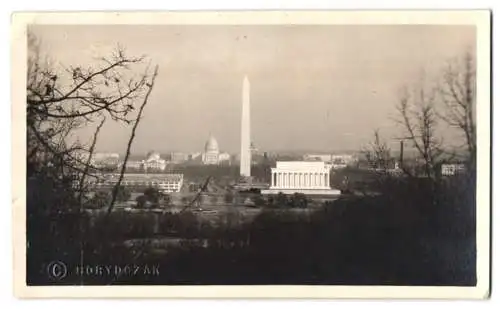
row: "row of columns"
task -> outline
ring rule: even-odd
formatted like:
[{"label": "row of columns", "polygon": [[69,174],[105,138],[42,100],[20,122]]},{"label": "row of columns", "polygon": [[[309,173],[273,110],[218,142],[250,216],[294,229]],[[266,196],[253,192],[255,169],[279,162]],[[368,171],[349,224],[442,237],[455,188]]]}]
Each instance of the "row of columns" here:
[{"label": "row of columns", "polygon": [[329,188],[330,184],[329,173],[325,172],[284,172],[272,171],[271,187],[276,188]]}]

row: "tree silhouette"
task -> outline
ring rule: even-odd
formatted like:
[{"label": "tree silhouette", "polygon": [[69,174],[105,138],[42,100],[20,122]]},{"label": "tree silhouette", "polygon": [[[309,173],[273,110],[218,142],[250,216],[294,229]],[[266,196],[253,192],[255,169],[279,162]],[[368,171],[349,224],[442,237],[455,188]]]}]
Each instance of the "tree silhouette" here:
[{"label": "tree silhouette", "polygon": [[136,198],[136,206],[139,208],[145,208],[147,204],[148,200],[148,199],[145,195],[141,195]]},{"label": "tree silhouette", "polygon": [[129,189],[123,186],[120,186],[118,190],[117,196],[116,200],[120,202],[125,202],[129,200],[131,196],[131,193]]},{"label": "tree silhouette", "polygon": [[287,196],[281,192],[279,192],[276,196],[274,200],[274,205],[279,208],[285,208],[289,206],[289,200]]},{"label": "tree silhouette", "polygon": [[158,189],[157,189],[153,187],[149,187],[144,190],[143,194],[148,202],[149,202],[154,206],[158,206],[160,202],[161,196],[161,194]]},{"label": "tree silhouette", "polygon": [[468,50],[459,60],[451,61],[445,69],[443,73],[443,77],[439,87],[439,92],[441,100],[443,104],[443,110],[439,116],[450,126],[460,131],[464,139],[463,146],[465,146],[467,156],[466,161],[468,170],[475,174],[476,158],[476,151],[477,147],[476,143],[476,115],[475,111],[476,107],[476,64],[472,53]]},{"label": "tree silhouette", "polygon": [[[108,120],[134,125],[128,144],[131,144],[143,110],[146,104],[157,74],[157,67],[152,74],[144,57],[128,57],[123,48],[119,46],[109,56],[101,57],[95,64],[85,67],[79,65],[55,67],[51,66],[43,57],[38,39],[28,30],[28,57],[26,109],[27,121],[27,177],[37,177],[41,174],[51,174],[55,181],[71,178],[75,183],[79,183],[80,200],[88,177],[97,177],[93,172],[100,170],[90,162],[101,126]],[[69,137],[81,127],[91,127],[97,125],[96,131],[89,146],[79,140],[70,143]],[[113,191],[108,213],[112,208],[123,177],[123,170]],[[125,158],[125,167],[130,151],[129,146]],[[72,203],[77,209],[79,201]]]},{"label": "tree silhouette", "polygon": [[307,208],[307,206],[308,202],[305,194],[301,193],[294,193],[289,202],[291,207],[294,208]]},{"label": "tree silhouette", "polygon": [[163,194],[162,196],[163,202],[165,206],[172,206],[173,201],[172,200],[172,196],[169,194]]},{"label": "tree silhouette", "polygon": [[[35,280],[44,264],[61,256],[74,256],[75,261],[81,253],[83,243],[82,228],[87,216],[82,207],[100,207],[107,201],[107,213],[110,214],[116,200],[120,198],[120,188],[124,170],[120,171],[120,177],[110,196],[99,193],[90,201],[85,200],[90,184],[100,180],[100,168],[93,164],[94,149],[104,123],[114,122],[133,127],[128,143],[125,159],[125,166],[130,152],[130,147],[135,135],[135,129],[141,120],[141,113],[147,104],[157,73],[157,66],[152,73],[146,57],[129,57],[120,45],[111,53],[100,58],[88,66],[83,66],[77,63],[68,66],[64,64],[51,65],[44,55],[39,41],[28,27],[28,54],[26,84],[26,123],[27,197],[27,237],[30,247],[27,251],[29,282]],[[106,222],[93,226],[93,234],[89,238],[99,240],[92,250],[101,253],[108,244],[107,233],[112,234],[111,225]],[[94,133],[89,141],[71,138],[82,128],[95,128]],[[54,233],[48,234],[48,229]]]}]

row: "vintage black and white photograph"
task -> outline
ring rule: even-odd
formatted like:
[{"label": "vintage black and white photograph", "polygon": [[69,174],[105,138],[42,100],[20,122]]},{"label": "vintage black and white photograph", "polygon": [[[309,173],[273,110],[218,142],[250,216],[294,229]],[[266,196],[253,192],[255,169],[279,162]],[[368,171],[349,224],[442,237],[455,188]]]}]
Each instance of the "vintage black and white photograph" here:
[{"label": "vintage black and white photograph", "polygon": [[[28,286],[292,286],[477,287],[488,273],[490,158],[489,48],[479,47],[480,28],[473,22],[413,22],[335,23],[273,22],[147,23],[147,18],[140,23],[37,22],[36,17],[22,29],[26,53],[22,53],[26,71],[19,70],[26,87],[20,87],[23,130],[25,152],[17,152],[24,168],[25,204],[13,206],[24,213],[25,234],[20,236],[24,259],[22,281]],[[489,13],[470,12],[475,18],[489,26]]]}]

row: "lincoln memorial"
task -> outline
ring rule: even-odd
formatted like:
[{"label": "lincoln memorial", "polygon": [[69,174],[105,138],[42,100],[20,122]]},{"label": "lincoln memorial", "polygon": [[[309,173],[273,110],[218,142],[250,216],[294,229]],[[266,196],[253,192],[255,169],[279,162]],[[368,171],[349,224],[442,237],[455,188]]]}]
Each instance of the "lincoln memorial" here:
[{"label": "lincoln memorial", "polygon": [[264,194],[276,194],[281,192],[285,194],[302,193],[310,195],[339,195],[341,191],[330,188],[330,167],[323,162],[293,161],[288,162],[278,161],[275,168],[270,169],[272,174],[270,188],[261,192]]}]

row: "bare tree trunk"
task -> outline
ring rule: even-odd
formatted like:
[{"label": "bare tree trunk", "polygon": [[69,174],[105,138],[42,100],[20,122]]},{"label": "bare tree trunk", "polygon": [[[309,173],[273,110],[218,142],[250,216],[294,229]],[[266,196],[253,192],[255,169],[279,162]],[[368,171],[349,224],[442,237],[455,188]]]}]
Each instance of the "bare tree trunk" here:
[{"label": "bare tree trunk", "polygon": [[448,125],[461,131],[464,138],[464,143],[467,154],[466,162],[469,172],[475,173],[476,159],[476,123],[475,116],[476,94],[475,88],[476,80],[475,64],[472,53],[467,52],[461,62],[452,64],[448,66],[444,73],[443,83],[440,88],[441,98],[444,104],[444,111],[441,117]]},{"label": "bare tree trunk", "polygon": [[378,170],[387,171],[391,162],[390,148],[388,147],[386,142],[381,139],[380,134],[377,128],[374,132],[374,139],[364,151],[367,161],[372,165]]},{"label": "bare tree trunk", "polygon": [[87,161],[84,167],[84,170],[80,179],[79,185],[78,190],[79,188],[78,204],[81,210],[82,204],[82,199],[84,192],[84,186],[87,173],[88,174],[91,163],[92,157],[94,153],[95,146],[97,142],[97,138],[100,132],[100,131],[106,120],[104,117],[96,129],[95,133],[94,134],[92,143],[90,147],[88,156]]},{"label": "bare tree trunk", "polygon": [[416,90],[417,94],[412,97],[407,91],[400,100],[398,108],[401,119],[399,122],[403,127],[407,134],[403,138],[411,142],[423,161],[423,168],[426,177],[430,179],[435,179],[438,175],[436,170],[443,152],[441,143],[438,140],[436,130],[437,123],[433,92],[428,96],[422,86]]},{"label": "bare tree trunk", "polygon": [[110,217],[109,216],[113,209],[115,204],[119,188],[123,179],[131,148],[134,138],[135,138],[136,130],[141,119],[143,111],[148,101],[149,97],[154,85],[155,80],[158,74],[158,66],[156,66],[152,77],[149,86],[148,84],[149,88],[139,109],[139,111],[133,126],[130,137],[128,142],[125,156],[118,180],[116,184],[113,189],[111,200],[107,210],[106,217]]}]

